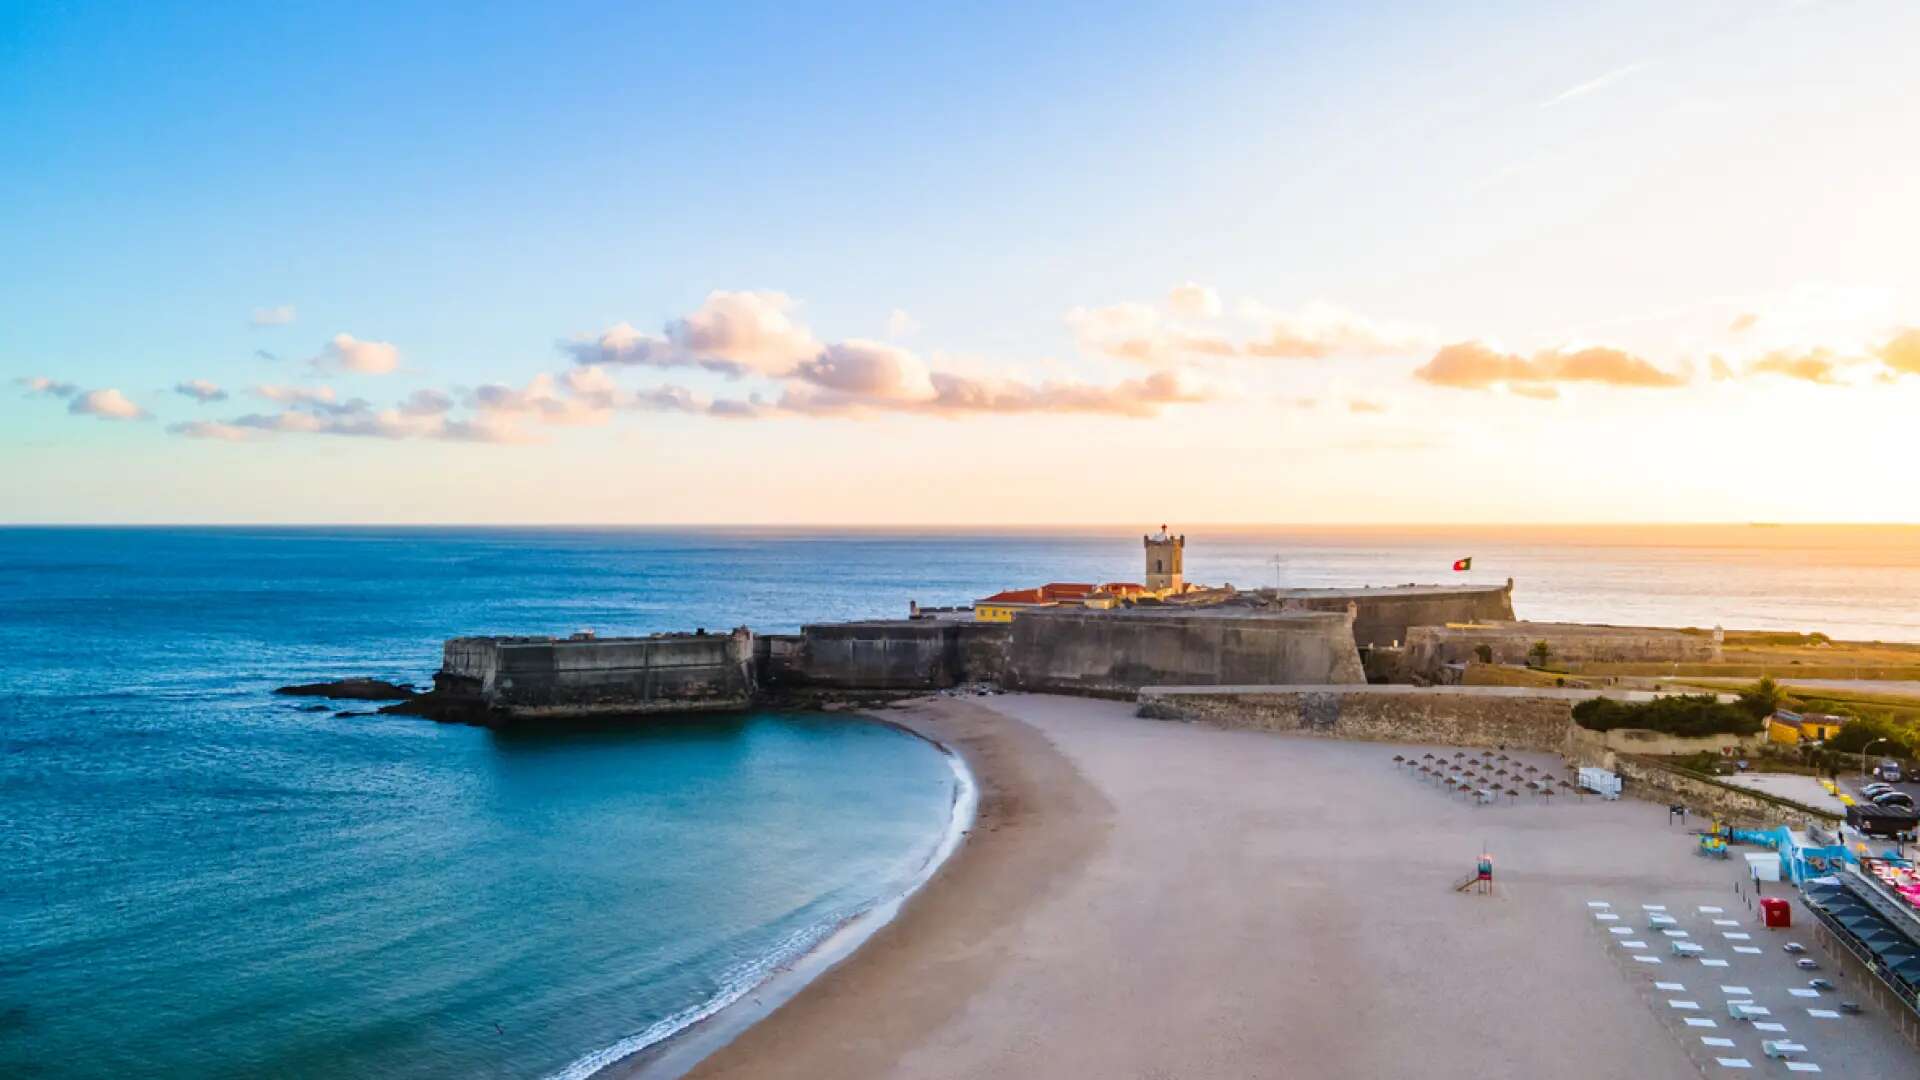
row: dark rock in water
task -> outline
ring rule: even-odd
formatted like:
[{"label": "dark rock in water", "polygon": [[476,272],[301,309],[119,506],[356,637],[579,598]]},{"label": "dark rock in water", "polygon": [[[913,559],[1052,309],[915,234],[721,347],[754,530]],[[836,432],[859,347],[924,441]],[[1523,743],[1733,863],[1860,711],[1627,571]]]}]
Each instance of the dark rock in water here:
[{"label": "dark rock in water", "polygon": [[329,698],[351,700],[380,701],[409,700],[418,694],[412,687],[369,678],[353,678],[320,683],[281,687],[273,692],[281,695]]},{"label": "dark rock in water", "polygon": [[331,706],[317,703],[298,707],[298,711],[309,713],[318,713],[330,711]]},{"label": "dark rock in water", "polygon": [[333,713],[334,718],[343,718],[366,717],[379,715],[376,711],[365,711],[341,710]]}]

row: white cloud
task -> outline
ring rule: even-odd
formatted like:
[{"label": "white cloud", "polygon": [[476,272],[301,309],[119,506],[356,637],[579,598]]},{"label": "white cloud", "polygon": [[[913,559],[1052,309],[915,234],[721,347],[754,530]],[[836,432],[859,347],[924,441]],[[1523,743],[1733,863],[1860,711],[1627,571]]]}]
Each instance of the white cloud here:
[{"label": "white cloud", "polygon": [[360,340],[347,333],[337,334],[324,345],[320,354],[310,359],[309,363],[319,370],[349,372],[363,374],[389,374],[398,368],[399,352],[395,346],[387,342]]},{"label": "white cloud", "polygon": [[1334,305],[1318,301],[1292,312],[1281,312],[1255,304],[1245,305],[1242,316],[1262,325],[1258,334],[1244,345],[1245,353],[1252,356],[1287,359],[1316,359],[1336,356],[1367,357],[1395,356],[1422,351],[1432,345],[1432,335],[1422,329],[1406,325],[1376,322]]},{"label": "white cloud", "polygon": [[75,384],[55,380],[44,376],[20,377],[16,382],[25,388],[30,395],[42,395],[60,398],[70,398],[79,393],[79,389]]},{"label": "white cloud", "polygon": [[253,327],[263,327],[289,325],[296,321],[297,314],[294,305],[281,305],[273,307],[257,307],[252,310],[250,322]]},{"label": "white cloud", "polygon": [[203,420],[172,424],[167,429],[170,433],[190,438],[233,442],[244,441],[259,437],[257,431],[227,423]]},{"label": "white cloud", "polygon": [[668,325],[666,336],[682,349],[698,358],[726,361],[763,374],[781,375],[819,352],[821,345],[808,329],[796,322],[791,314],[799,305],[785,293],[774,291],[717,291],[711,292],[696,310]]},{"label": "white cloud", "polygon": [[174,392],[202,403],[218,402],[229,398],[227,392],[209,381],[201,379],[194,379],[176,383],[173,388]]},{"label": "white cloud", "polygon": [[118,389],[105,388],[84,392],[73,398],[67,410],[74,415],[89,415],[102,420],[126,420],[147,419],[150,414],[125,397]]},{"label": "white cloud", "polygon": [[1222,311],[1222,303],[1217,291],[1210,287],[1189,281],[1176,286],[1169,293],[1168,305],[1170,311],[1179,316],[1198,319],[1210,319],[1218,317]]},{"label": "white cloud", "polygon": [[820,389],[863,400],[910,401],[931,399],[935,392],[925,365],[911,351],[882,343],[855,339],[828,345],[816,358],[801,363],[794,373],[799,379]]},{"label": "white cloud", "polygon": [[890,312],[887,325],[887,335],[890,339],[899,340],[911,337],[922,329],[922,324],[903,309],[895,308]]},{"label": "white cloud", "polygon": [[252,392],[263,399],[284,404],[309,405],[333,404],[336,400],[335,390],[325,385],[308,387],[287,385],[259,384],[252,387]]}]

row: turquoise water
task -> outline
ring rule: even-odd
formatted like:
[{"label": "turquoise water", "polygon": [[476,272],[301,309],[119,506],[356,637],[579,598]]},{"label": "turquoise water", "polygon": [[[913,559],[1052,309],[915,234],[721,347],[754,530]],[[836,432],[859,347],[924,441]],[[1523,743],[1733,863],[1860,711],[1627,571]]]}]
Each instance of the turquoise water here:
[{"label": "turquoise water", "polygon": [[[284,678],[338,670],[418,679],[429,672],[446,605],[480,618],[565,623],[571,613],[540,607],[539,590],[464,588],[463,556],[431,543],[147,534],[0,534],[0,905],[0,1076],[159,1076],[445,1077],[550,1075],[617,1041],[670,1026],[910,880],[940,840],[948,821],[955,778],[942,753],[880,723],[772,715],[520,734],[369,715],[346,715],[267,692]],[[553,555],[530,546],[525,576],[545,580]],[[424,581],[423,563],[447,568],[443,582]]]},{"label": "turquoise water", "polygon": [[[275,685],[355,674],[423,683],[446,636],[469,633],[636,633],[698,627],[789,631],[806,621],[903,614],[909,600],[955,604],[1011,585],[1138,578],[1139,531],[1010,535],[746,531],[242,529],[0,529],[0,1076],[550,1076],[616,1043],[667,1030],[910,880],[939,842],[955,791],[951,769],[934,748],[881,725],[773,715],[508,735],[272,696]],[[1453,558],[1474,556],[1473,580],[1519,579],[1514,601],[1522,617],[1821,630],[1842,637],[1920,640],[1920,530],[1721,529],[1190,531],[1188,576],[1209,583],[1313,585],[1449,580]]]}]

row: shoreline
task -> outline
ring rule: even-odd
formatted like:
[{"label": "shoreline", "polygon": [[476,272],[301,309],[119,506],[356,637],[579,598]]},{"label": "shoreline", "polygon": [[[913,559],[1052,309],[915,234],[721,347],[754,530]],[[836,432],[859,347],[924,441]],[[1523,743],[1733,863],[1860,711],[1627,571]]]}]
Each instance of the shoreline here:
[{"label": "shoreline", "polygon": [[724,994],[699,1008],[676,1028],[623,1051],[623,1044],[646,1037],[644,1032],[585,1055],[549,1076],[548,1080],[625,1080],[677,1080],[805,990],[815,980],[848,959],[899,916],[904,907],[925,888],[965,846],[978,818],[980,787],[972,764],[965,754],[915,724],[868,713],[853,712],[850,717],[887,726],[929,743],[944,756],[955,780],[948,821],[938,842],[903,889],[884,897],[833,925],[817,940],[777,964],[763,979]]},{"label": "shoreline", "polygon": [[[1078,880],[1087,866],[1108,844],[1113,807],[1041,730],[983,703],[963,698],[919,698],[884,722],[897,724],[960,755],[974,774],[979,800],[974,827],[965,842],[863,947],[815,977],[794,996],[703,1058],[686,1075],[698,1080],[759,1080],[764,1077],[873,1076],[888,1074],[925,1044],[930,1032],[961,1016],[1000,974],[1021,921]],[[625,1076],[653,1077],[644,1067]]]}]

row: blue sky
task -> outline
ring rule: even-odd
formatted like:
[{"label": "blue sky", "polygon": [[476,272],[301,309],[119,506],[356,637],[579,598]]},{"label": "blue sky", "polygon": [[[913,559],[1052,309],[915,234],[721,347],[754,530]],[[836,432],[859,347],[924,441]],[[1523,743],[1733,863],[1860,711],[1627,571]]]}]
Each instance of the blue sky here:
[{"label": "blue sky", "polygon": [[[1736,450],[1754,422],[1845,429],[1858,460],[1899,453],[1898,419],[1920,401],[1892,343],[1920,321],[1920,216],[1910,192],[1920,120],[1908,46],[1920,33],[1911,4],[1750,2],[1616,4],[1576,14],[1518,2],[1459,11],[1414,4],[970,6],[965,11],[788,5],[399,5],[295,14],[234,5],[8,5],[0,20],[0,372],[0,517],[9,520],[1045,521],[1133,519],[1142,488],[1187,520],[1918,520],[1920,495],[1888,495],[1892,474],[1854,469],[1837,485],[1808,465],[1762,484],[1698,469],[1650,499],[1643,477],[1666,458],[1616,437],[1652,419],[1695,462]],[[792,323],[778,348],[695,334],[711,317]],[[623,325],[660,342],[647,360],[562,350]],[[1498,472],[1503,483],[1468,500],[1436,496],[1436,481]],[[1186,463],[1126,464],[1143,442],[1187,448]],[[1313,346],[1256,362],[1252,343],[1305,334]],[[392,371],[346,359],[365,342],[392,349]],[[199,403],[171,388],[194,379],[226,398]],[[446,403],[377,421],[419,392]],[[1181,306],[1170,291],[1186,282],[1218,299]]]}]

